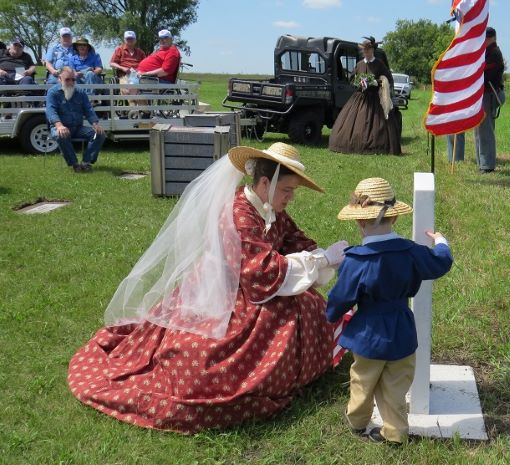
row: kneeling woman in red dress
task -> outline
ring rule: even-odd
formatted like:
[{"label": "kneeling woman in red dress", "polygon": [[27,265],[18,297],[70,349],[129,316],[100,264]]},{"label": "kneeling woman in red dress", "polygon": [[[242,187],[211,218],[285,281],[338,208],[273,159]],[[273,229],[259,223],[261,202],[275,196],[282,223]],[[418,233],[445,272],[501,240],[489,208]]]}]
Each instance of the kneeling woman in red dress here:
[{"label": "kneeling woman in red dress", "polygon": [[[327,283],[342,259],[346,242],[340,241],[323,251],[299,229],[285,210],[299,185],[322,191],[305,173],[297,149],[282,143],[275,143],[266,150],[236,147],[209,168],[187,188],[153,243],[120,285],[106,311],[105,325],[70,361],[68,380],[71,391],[80,401],[119,420],[140,426],[189,433],[212,427],[226,427],[246,420],[267,418],[286,407],[297,390],[322,374],[331,364],[334,331],[324,317],[325,301],[313,288]],[[244,174],[252,175],[254,184],[237,187]]]}]

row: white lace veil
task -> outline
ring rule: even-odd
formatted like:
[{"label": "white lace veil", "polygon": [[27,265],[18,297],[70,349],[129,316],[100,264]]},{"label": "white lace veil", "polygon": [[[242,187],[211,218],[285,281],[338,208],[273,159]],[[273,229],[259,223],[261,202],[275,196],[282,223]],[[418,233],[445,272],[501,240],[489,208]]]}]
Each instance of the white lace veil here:
[{"label": "white lace veil", "polygon": [[224,156],[206,170],[187,187],[153,242],[119,286],[105,312],[105,325],[115,326],[147,320],[162,327],[186,331],[212,338],[220,338],[225,335],[231,314],[235,305],[239,283],[241,246],[239,237],[233,221],[233,204],[236,188],[244,175],[233,166],[228,156]]}]

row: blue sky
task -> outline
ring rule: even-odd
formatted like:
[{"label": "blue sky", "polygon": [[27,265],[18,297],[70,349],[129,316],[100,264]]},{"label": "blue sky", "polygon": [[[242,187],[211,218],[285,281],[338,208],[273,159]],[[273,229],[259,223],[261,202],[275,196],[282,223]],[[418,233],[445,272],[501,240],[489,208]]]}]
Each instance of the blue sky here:
[{"label": "blue sky", "polygon": [[[251,73],[270,74],[273,70],[273,52],[276,41],[280,35],[287,34],[316,37],[321,36],[331,36],[353,41],[362,41],[362,36],[372,35],[379,40],[388,32],[393,30],[397,19],[417,20],[424,18],[439,23],[448,19],[451,0],[201,0],[198,11],[198,21],[183,31],[182,35],[191,48],[191,55],[182,60],[193,64],[193,72],[233,73]],[[505,58],[510,62],[510,0],[491,0],[489,24],[497,29],[498,43]],[[107,65],[112,51],[99,50]]]}]

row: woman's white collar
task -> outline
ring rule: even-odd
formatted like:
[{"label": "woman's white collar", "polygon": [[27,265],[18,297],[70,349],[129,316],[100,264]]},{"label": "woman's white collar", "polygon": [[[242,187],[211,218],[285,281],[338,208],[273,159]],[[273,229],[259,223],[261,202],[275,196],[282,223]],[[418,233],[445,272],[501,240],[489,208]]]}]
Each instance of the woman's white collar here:
[{"label": "woman's white collar", "polygon": [[[249,202],[253,205],[261,217],[266,221],[267,211],[265,205],[262,201],[249,185],[244,185],[244,193]],[[271,213],[270,222],[272,223],[276,221],[276,215],[271,207]]]}]

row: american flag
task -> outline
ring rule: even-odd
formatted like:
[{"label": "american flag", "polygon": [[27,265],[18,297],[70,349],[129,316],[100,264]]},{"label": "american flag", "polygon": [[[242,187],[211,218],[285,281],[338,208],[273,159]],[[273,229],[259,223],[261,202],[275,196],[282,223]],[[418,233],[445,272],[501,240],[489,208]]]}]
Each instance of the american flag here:
[{"label": "american flag", "polygon": [[350,320],[355,313],[355,309],[351,309],[335,324],[334,337],[333,356],[332,363],[333,369],[339,364],[347,350],[338,344],[339,339],[345,326]]},{"label": "american flag", "polygon": [[425,126],[428,131],[435,135],[455,134],[464,132],[479,125],[485,116],[482,104],[484,88],[485,48],[485,33],[488,21],[489,11],[489,0],[453,0],[450,13],[458,22],[455,37],[447,49],[439,58],[432,69],[432,81],[433,95],[425,119]]}]

